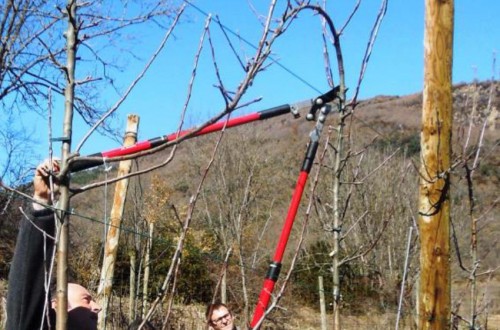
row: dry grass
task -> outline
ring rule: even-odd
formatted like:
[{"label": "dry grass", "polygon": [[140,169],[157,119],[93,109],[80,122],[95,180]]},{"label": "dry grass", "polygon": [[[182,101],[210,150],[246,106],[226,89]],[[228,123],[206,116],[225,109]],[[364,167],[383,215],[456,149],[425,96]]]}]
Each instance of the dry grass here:
[{"label": "dry grass", "polygon": [[[344,330],[378,330],[395,329],[396,325],[396,313],[389,313],[381,314],[368,312],[367,314],[359,316],[353,316],[345,315],[341,316],[341,328]],[[304,308],[298,314],[295,320],[284,328],[294,330],[306,330],[321,329],[320,316],[317,312],[310,309]],[[487,320],[480,317],[481,329],[496,330],[500,330],[500,313],[493,315],[489,315]],[[417,329],[414,317],[406,317],[399,320],[399,330],[410,330]],[[331,315],[327,315],[327,329],[333,329]],[[468,329],[466,323],[460,323],[458,329],[463,330]]]}]

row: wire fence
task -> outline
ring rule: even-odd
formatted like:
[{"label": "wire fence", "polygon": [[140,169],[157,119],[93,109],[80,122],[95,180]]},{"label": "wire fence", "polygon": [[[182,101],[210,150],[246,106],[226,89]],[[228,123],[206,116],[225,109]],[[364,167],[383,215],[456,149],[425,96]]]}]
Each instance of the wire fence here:
[{"label": "wire fence", "polygon": [[[397,304],[388,304],[386,300],[375,304],[370,309],[359,315],[342,315],[342,329],[382,329],[393,328],[397,323],[396,317],[398,310]],[[287,315],[278,320],[272,314],[268,323],[264,328],[269,329],[320,329],[320,313],[310,309],[307,316],[296,317],[292,315]],[[194,309],[190,309],[188,314],[186,307],[174,308],[170,322],[166,329],[200,329],[205,328],[203,312],[203,306],[194,305]],[[479,316],[477,325],[479,329],[500,329],[500,315],[488,315],[489,311],[498,313],[495,302],[495,296],[490,296],[489,301],[483,301],[483,313]],[[112,311],[110,318],[112,325],[111,329],[122,329],[128,323],[128,316],[124,307],[129,297],[115,297],[119,302]],[[402,309],[399,329],[415,329],[419,314],[415,313],[412,301],[407,301],[406,305]],[[82,221],[102,225],[106,225],[105,221],[73,210],[70,213],[75,221]],[[135,235],[144,239],[151,238],[148,232],[143,232],[129,226],[122,225],[121,229],[124,234]],[[467,318],[457,314],[450,322],[454,329],[464,329],[468,327]],[[229,266],[235,268],[245,267],[245,271],[256,277],[263,277],[262,269],[243,266],[233,260]],[[207,263],[216,264],[223,263],[223,257],[212,253],[203,253],[202,257]],[[313,292],[318,292],[317,283],[293,283],[293,286]],[[0,296],[2,305],[0,316],[0,328],[5,319],[5,297],[3,292]],[[172,242],[156,235],[153,239],[155,243],[172,244]],[[394,289],[394,297],[398,296],[398,290]],[[21,195],[15,198],[25,200]],[[468,307],[464,304],[462,311]],[[0,194],[9,195],[2,191]],[[324,291],[327,295],[331,292]],[[162,320],[156,320],[158,324]],[[297,321],[301,325],[296,325]],[[293,300],[294,296],[289,298]]]},{"label": "wire fence", "polygon": [[[274,330],[298,330],[321,329],[320,313],[314,310],[306,308],[295,315],[289,313],[285,316],[271,314],[261,329]],[[364,315],[350,315],[342,313],[340,320],[342,330],[380,330],[395,329],[396,323],[396,309],[390,309],[383,313],[368,313]],[[203,330],[207,328],[204,316],[205,306],[199,305],[174,305],[171,316],[163,329],[174,330],[184,329],[189,330]],[[115,297],[115,307],[110,310],[108,330],[123,330],[129,323],[127,315],[120,307],[119,301]],[[483,315],[478,318],[476,329],[500,329],[500,315]],[[418,329],[418,313],[409,312],[404,314],[399,323],[399,329],[406,330]],[[450,329],[471,329],[468,323],[458,317],[453,316],[449,321]],[[0,296],[0,329],[5,329],[5,299]],[[333,329],[333,319],[330,312],[327,316],[327,329]],[[163,328],[161,316],[151,322],[158,328]],[[242,329],[246,329],[238,314],[235,321]]]}]

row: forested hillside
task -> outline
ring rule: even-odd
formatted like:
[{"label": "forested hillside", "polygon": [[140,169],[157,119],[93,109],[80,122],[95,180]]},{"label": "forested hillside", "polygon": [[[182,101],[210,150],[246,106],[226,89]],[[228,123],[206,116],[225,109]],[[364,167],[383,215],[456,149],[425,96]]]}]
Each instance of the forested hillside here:
[{"label": "forested hillside", "polygon": [[[215,296],[225,298],[238,316],[240,325],[249,322],[268,266],[276,247],[314,123],[289,115],[182,142],[176,150],[171,163],[157,170],[132,178],[128,190],[114,284],[111,319],[116,329],[124,328],[132,313],[138,316],[163,292],[162,285],[172,271],[174,280],[169,282],[166,296],[154,321],[158,326],[173,302],[171,328],[194,328],[203,321],[203,307]],[[417,216],[416,211],[420,141],[421,94],[405,96],[381,96],[360,102],[348,119],[344,133],[346,150],[340,160],[342,171],[337,174],[332,171],[336,156],[336,133],[337,115],[334,111],[328,117],[285,255],[278,291],[288,277],[286,289],[266,324],[275,329],[319,328],[319,300],[318,277],[323,276],[327,312],[332,302],[332,257],[334,232],[340,233],[340,288],[346,328],[365,328],[394,322],[404,279],[402,310],[404,326],[414,325],[416,284],[419,273]],[[497,237],[500,233],[498,197],[500,175],[499,130],[500,87],[497,83],[483,82],[454,86],[453,160],[451,196],[452,204],[452,287],[455,316],[469,315],[471,302],[471,279],[477,279],[479,318],[483,324],[489,317],[491,325],[500,313],[500,278],[498,274],[500,247]],[[114,184],[109,184],[78,195],[72,200],[70,267],[70,275],[73,280],[95,290],[99,282],[106,219],[113,201]],[[1,255],[0,276],[5,285],[13,250],[22,200],[2,194],[0,198],[1,219],[0,244]],[[74,174],[71,180],[76,187],[116,176],[116,171],[97,168]],[[140,170],[167,160],[173,150],[168,149],[134,162],[134,170]],[[186,234],[180,265],[171,269],[172,258],[182,233]],[[340,191],[336,202],[332,190],[336,174],[340,178]],[[336,229],[332,221],[334,212],[339,212],[343,223]],[[409,242],[409,228],[414,228]],[[189,221],[189,231],[183,230]]]}]

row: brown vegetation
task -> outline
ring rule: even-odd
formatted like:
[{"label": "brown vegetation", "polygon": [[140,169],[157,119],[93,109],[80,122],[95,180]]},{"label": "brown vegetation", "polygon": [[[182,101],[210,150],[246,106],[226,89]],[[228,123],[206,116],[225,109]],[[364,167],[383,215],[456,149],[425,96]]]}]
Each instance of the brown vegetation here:
[{"label": "brown vegetation", "polygon": [[[203,303],[210,299],[205,291],[207,283],[211,294],[219,281],[225,253],[229,247],[234,248],[227,269],[227,298],[242,324],[252,312],[267,264],[273,252],[301,163],[311,124],[302,119],[296,120],[286,117],[227,131],[201,194],[180,266],[171,325],[183,324],[189,328],[200,321]],[[418,148],[421,95],[397,97],[380,97],[360,102],[346,128],[351,159],[344,170],[342,200],[351,195],[342,230],[346,235],[341,243],[341,257],[349,257],[375,242],[370,252],[341,267],[343,329],[384,328],[394,323],[402,277],[408,227],[415,225],[416,208]],[[117,328],[128,321],[129,252],[133,247],[140,256],[144,253],[148,232],[145,220],[153,215],[156,219],[150,286],[151,300],[157,292],[167,270],[186,209],[213,148],[214,136],[208,136],[181,144],[174,160],[169,166],[154,173],[131,179],[116,272],[112,318]],[[317,275],[324,275],[327,302],[331,302],[330,236],[326,214],[331,202],[328,198],[331,176],[326,164],[320,176],[312,214],[298,264],[293,274],[291,283],[279,305],[283,307],[268,316],[267,327],[278,329],[317,329],[319,325],[317,294]],[[96,289],[102,248],[104,197],[111,203],[113,184],[79,196],[71,202],[74,207],[70,269],[76,279],[92,289]],[[479,250],[480,269],[484,271],[498,267],[500,248],[497,238],[500,230],[497,201],[500,176],[498,146],[500,131],[486,129],[480,165],[475,174],[475,195],[477,214],[483,217],[479,227]],[[490,83],[460,85],[455,87],[454,157],[458,158],[463,150],[469,105],[463,107],[477,90],[477,125],[473,127],[471,140],[478,139]],[[452,219],[461,256],[465,261],[469,256],[470,233],[467,206],[467,184],[459,165],[452,173]],[[478,288],[482,325],[489,318],[491,327],[500,310],[497,297],[500,286],[497,273],[481,278]],[[403,326],[410,328],[415,320],[415,287],[418,274],[418,239],[413,236],[403,307]],[[468,315],[469,299],[468,273],[459,269],[454,250],[452,268],[452,298],[455,309],[459,314]],[[2,268],[1,278],[5,280],[16,230],[2,231]],[[289,258],[294,249],[309,193],[308,189],[284,261],[284,270],[289,266]],[[99,169],[76,175],[75,180],[86,182],[115,174]],[[12,206],[1,228],[15,227],[16,211]],[[167,156],[159,153],[139,161],[137,166],[144,167]],[[493,106],[499,108],[499,86],[495,84]],[[142,290],[138,284],[136,306],[140,312]],[[80,249],[82,241],[92,242],[93,249]],[[337,119],[332,115],[329,123],[334,124]],[[180,303],[190,304],[189,310]],[[190,286],[199,288],[195,293]],[[196,296],[203,291],[203,298]]]}]

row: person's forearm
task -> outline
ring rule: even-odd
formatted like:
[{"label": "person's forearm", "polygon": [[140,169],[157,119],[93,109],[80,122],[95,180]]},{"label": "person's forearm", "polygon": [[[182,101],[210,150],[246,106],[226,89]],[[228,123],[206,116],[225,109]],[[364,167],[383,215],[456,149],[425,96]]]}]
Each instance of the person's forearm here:
[{"label": "person's forearm", "polygon": [[43,308],[46,302],[45,295],[44,279],[51,263],[54,245],[55,224],[53,212],[34,202],[32,206],[38,205],[41,209],[29,212],[30,220],[23,218],[21,222],[14,255],[9,274],[9,285],[7,301],[7,330],[39,329],[43,314]]},{"label": "person's forearm", "polygon": [[32,204],[32,209],[35,211],[39,211],[47,208],[47,205],[49,205],[50,201],[49,199],[44,197],[38,196],[35,194],[33,197],[34,200]]}]

